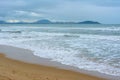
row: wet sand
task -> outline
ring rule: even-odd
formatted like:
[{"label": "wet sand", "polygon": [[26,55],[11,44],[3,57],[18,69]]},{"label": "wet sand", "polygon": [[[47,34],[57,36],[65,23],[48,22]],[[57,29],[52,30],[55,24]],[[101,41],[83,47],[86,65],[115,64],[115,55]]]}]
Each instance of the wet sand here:
[{"label": "wet sand", "polygon": [[7,58],[2,54],[0,54],[0,80],[106,80],[104,79],[95,77],[79,73],[67,70],[59,69],[53,67],[49,67],[40,65],[32,64],[27,63],[18,61],[16,60],[14,60]]},{"label": "wet sand", "polygon": [[84,73],[84,70],[80,70],[81,72],[77,71],[79,70],[72,67],[63,65],[59,63],[51,61],[48,59],[41,58],[33,55],[31,51],[29,50],[18,48],[10,46],[0,45],[0,53],[3,53],[1,54],[0,55],[0,80],[109,80],[119,80],[119,79],[112,77],[114,78],[107,78],[107,77],[103,75],[105,74],[101,75],[90,71],[87,71],[88,74]]}]

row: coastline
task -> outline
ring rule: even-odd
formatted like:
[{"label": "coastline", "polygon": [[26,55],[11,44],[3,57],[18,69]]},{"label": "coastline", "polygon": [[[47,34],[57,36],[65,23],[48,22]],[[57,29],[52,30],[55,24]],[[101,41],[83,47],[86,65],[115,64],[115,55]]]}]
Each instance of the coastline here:
[{"label": "coastline", "polygon": [[[118,78],[116,77],[111,76],[111,77],[106,75],[106,76],[103,74],[101,74],[97,73],[96,75],[96,72],[81,70],[80,71],[76,68],[69,66],[61,64],[60,63],[51,61],[48,59],[41,58],[33,55],[32,52],[32,51],[24,49],[13,47],[12,46],[0,45],[0,53],[2,53],[7,57],[2,56],[2,58],[6,59],[13,62],[17,62],[18,65],[18,63],[22,64],[24,63],[25,65],[34,66],[40,66],[38,67],[42,66],[44,69],[44,67],[46,68],[50,68],[51,71],[51,68],[57,69],[59,73],[60,70],[60,72],[64,71],[63,72],[65,71],[70,72],[71,75],[71,72],[77,75],[80,75],[75,77],[73,77],[75,78],[70,80],[74,80],[76,78],[79,80],[79,79],[86,80],[104,80],[108,79],[111,80],[115,79],[113,80],[118,80]],[[86,76],[88,79],[85,79]],[[91,79],[88,78],[93,78]],[[40,70],[39,68],[38,70]],[[104,79],[105,77],[106,79]]]}]

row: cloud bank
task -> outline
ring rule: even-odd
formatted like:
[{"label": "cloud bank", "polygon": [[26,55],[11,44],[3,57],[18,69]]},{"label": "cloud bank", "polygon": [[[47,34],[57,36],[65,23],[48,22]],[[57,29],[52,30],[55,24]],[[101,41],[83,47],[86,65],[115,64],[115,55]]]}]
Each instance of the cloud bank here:
[{"label": "cloud bank", "polygon": [[0,20],[34,20],[45,19],[49,19],[55,21],[79,21],[90,20],[99,21],[103,23],[120,23],[120,15],[119,17],[120,11],[120,0],[86,0],[1,0],[0,3]]}]

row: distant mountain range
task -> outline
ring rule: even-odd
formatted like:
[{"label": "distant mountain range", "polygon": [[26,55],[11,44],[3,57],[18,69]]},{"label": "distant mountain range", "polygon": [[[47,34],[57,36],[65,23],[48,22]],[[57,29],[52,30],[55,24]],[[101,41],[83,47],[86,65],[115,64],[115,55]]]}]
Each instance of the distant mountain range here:
[{"label": "distant mountain range", "polygon": [[3,22],[1,19],[0,24],[101,24],[101,23],[94,21],[90,21],[76,22],[53,22],[49,20],[45,19],[41,20],[37,20],[39,21],[29,23],[25,22],[16,22],[12,23],[4,21]]},{"label": "distant mountain range", "polygon": [[78,22],[78,24],[101,24],[101,23],[93,21],[85,21],[81,22]]}]

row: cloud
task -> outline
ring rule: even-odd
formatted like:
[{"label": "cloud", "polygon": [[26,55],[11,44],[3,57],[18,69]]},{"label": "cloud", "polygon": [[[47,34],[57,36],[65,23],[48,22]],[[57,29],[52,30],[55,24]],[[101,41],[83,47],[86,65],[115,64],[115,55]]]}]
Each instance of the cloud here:
[{"label": "cloud", "polygon": [[8,20],[13,20],[11,19],[16,20],[23,20],[21,21],[26,20],[35,20],[40,19],[44,17],[44,14],[32,11],[25,11],[21,10],[17,10],[15,11],[11,11],[3,15],[6,15],[3,17],[1,17],[1,19]]},{"label": "cloud", "polygon": [[100,21],[105,23],[109,23],[114,22],[114,23],[119,22],[120,24],[120,17],[118,16],[120,12],[120,0],[103,0],[105,1],[99,0],[1,0],[0,3],[0,19],[4,19],[5,20],[9,19],[28,20],[36,20],[45,18],[48,19],[54,20],[69,21],[76,21],[89,20],[93,20]]},{"label": "cloud", "polygon": [[20,16],[24,16],[37,17],[43,17],[43,14],[38,13],[29,11],[15,11],[15,14]]},{"label": "cloud", "polygon": [[[103,0],[105,1],[99,0],[74,0],[77,2],[82,2],[86,4],[99,6],[114,7],[120,7],[120,0]],[[75,1],[71,0],[69,1],[73,1],[73,2]]]},{"label": "cloud", "polygon": [[61,5],[60,5],[57,7],[53,9],[49,10],[47,10],[49,14],[48,15],[49,18],[55,20],[71,21],[78,21],[83,20],[81,21],[88,20],[95,20],[105,23],[109,23],[113,22],[113,19],[117,19],[116,20],[119,18],[120,20],[120,17],[118,15],[120,12],[120,8],[118,7],[111,7],[107,6],[95,5],[95,1],[93,5],[93,3],[88,1],[89,2],[81,1],[81,2],[77,0],[75,1],[65,2]]}]

